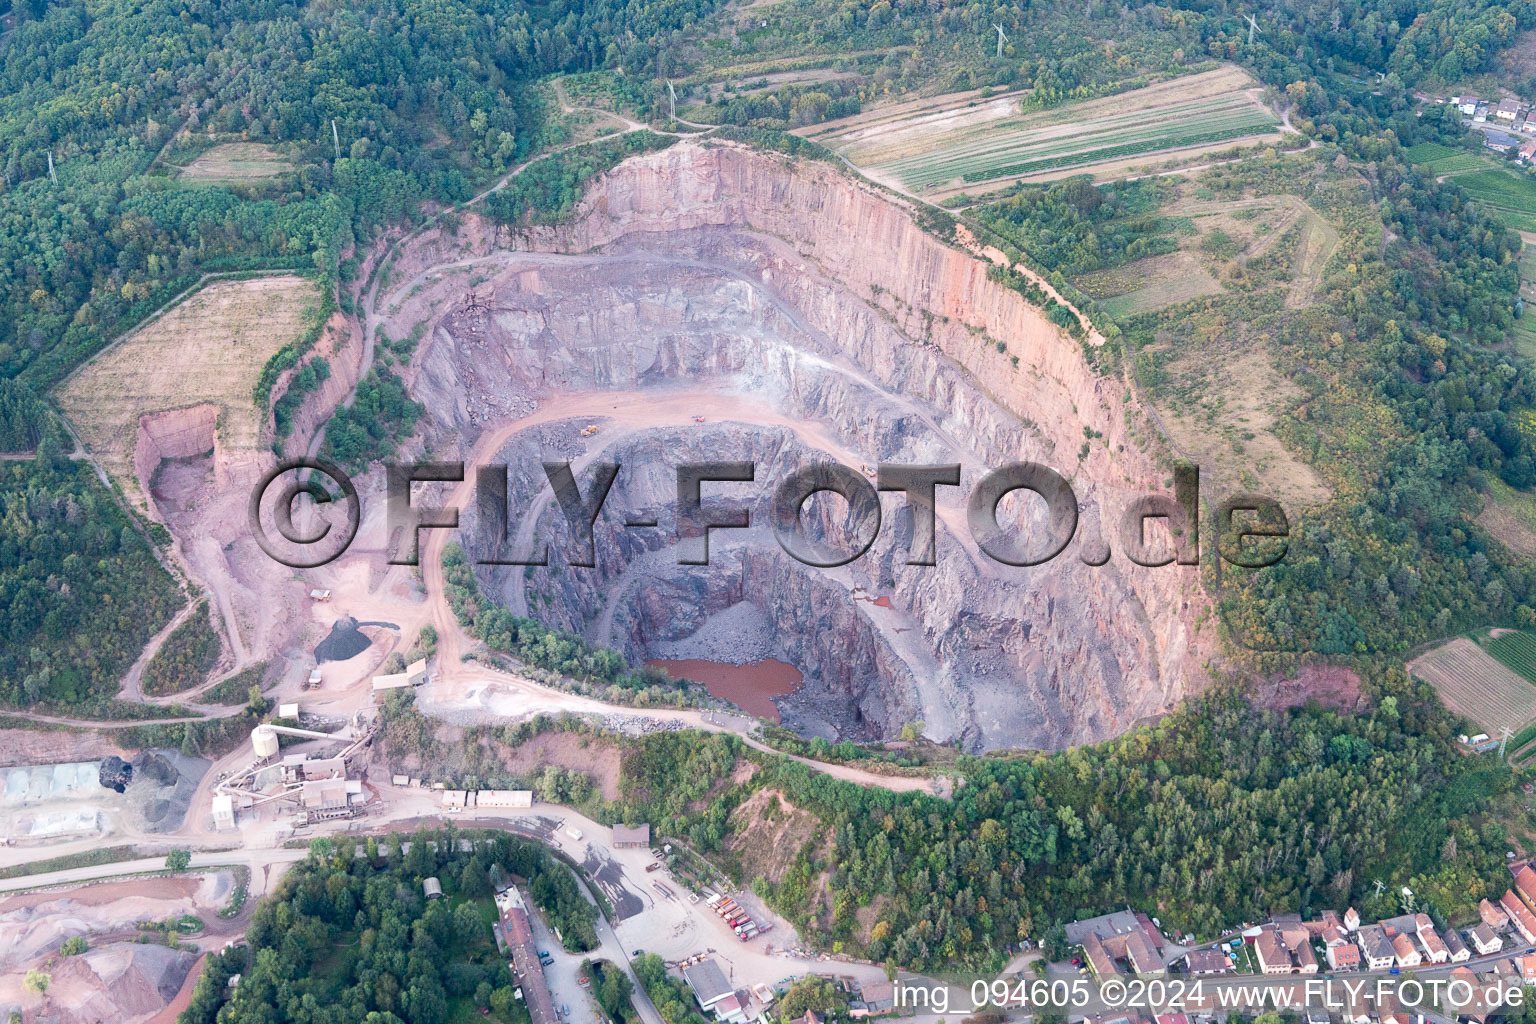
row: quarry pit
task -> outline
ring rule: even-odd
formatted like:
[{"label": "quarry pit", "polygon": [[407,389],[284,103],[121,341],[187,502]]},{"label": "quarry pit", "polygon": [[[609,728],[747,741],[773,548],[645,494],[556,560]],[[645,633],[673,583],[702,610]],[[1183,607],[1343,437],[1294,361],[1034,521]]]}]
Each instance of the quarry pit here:
[{"label": "quarry pit", "polygon": [[[425,411],[420,438],[432,455],[506,467],[510,531],[472,505],[462,510],[460,538],[474,561],[522,558],[547,543],[550,566],[479,565],[481,591],[511,610],[618,650],[631,660],[784,661],[804,676],[798,690],[773,697],[784,724],[809,737],[883,740],[920,721],[927,736],[972,750],[1059,747],[1106,738],[1167,709],[1198,685],[1214,636],[1198,629],[1208,607],[1195,566],[1140,567],[1116,551],[1104,565],[1091,564],[1134,497],[1167,490],[1169,473],[1139,446],[1131,425],[1144,423],[1123,381],[1097,373],[1084,349],[1018,292],[989,277],[986,254],[923,231],[909,202],[825,164],[718,142],[686,142],[625,162],[593,183],[570,224],[532,229],[509,247],[489,224],[469,216],[451,232],[432,230],[403,248],[380,313],[391,337],[424,336],[403,377]],[[831,460],[870,472],[878,462],[962,464],[962,485],[937,492],[937,566],[906,565],[913,518],[900,493],[883,496],[883,528],[864,557],[835,569],[806,566],[784,553],[769,529],[772,485],[803,466]],[[965,497],[989,469],[1026,459],[1055,468],[1070,480],[1081,509],[1076,538],[1057,559],[1029,568],[1001,565],[979,552],[965,525]],[[712,531],[709,565],[679,565],[673,530],[677,464],[692,461],[752,461],[760,483],[707,484],[706,495],[751,507],[750,528]],[[570,539],[540,464],[568,460],[584,486],[594,462],[622,465],[594,530],[596,567],[566,565]],[[820,494],[802,510],[807,533],[831,546],[847,544],[846,503]],[[1044,501],[1019,490],[1003,499],[999,516],[1026,533],[1044,528]]]}]

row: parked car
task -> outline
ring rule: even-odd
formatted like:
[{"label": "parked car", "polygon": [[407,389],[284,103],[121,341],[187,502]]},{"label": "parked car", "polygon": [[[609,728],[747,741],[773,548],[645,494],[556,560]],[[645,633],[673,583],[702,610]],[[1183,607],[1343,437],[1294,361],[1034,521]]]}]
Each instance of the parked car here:
[{"label": "parked car", "polygon": [[632,957],[637,958],[643,955],[643,949],[635,949],[632,953]]}]

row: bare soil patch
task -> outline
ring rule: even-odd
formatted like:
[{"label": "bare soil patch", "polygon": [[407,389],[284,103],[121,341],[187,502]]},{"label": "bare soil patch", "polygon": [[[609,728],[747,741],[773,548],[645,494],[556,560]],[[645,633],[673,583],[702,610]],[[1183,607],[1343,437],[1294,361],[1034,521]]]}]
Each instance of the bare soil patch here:
[{"label": "bare soil patch", "polygon": [[1253,696],[1255,702],[1268,709],[1277,710],[1302,706],[1314,701],[1324,706],[1350,712],[1358,709],[1361,701],[1361,681],[1358,675],[1346,667],[1320,664],[1302,666],[1293,673],[1269,678],[1256,687]]},{"label": "bare soil patch", "polygon": [[729,821],[731,833],[725,844],[726,851],[740,861],[745,878],[763,877],[773,882],[780,881],[799,852],[817,835],[819,826],[815,817],[791,804],[781,791],[765,788],[756,793],[732,812]]},{"label": "bare soil patch", "polygon": [[1500,663],[1469,638],[1461,637],[1431,651],[1408,663],[1410,673],[1432,684],[1447,707],[1473,721],[1495,736],[1505,727],[1517,731],[1536,716],[1536,687]]},{"label": "bare soil patch", "polygon": [[1089,295],[1103,300],[1104,309],[1117,316],[1150,311],[1222,291],[1222,286],[1192,253],[1181,251],[1164,255],[1149,257],[1118,267],[1087,275],[1077,282]]},{"label": "bare soil patch", "polygon": [[1257,489],[1274,496],[1291,511],[1325,501],[1331,492],[1314,469],[1294,455],[1273,432],[1276,422],[1303,397],[1299,389],[1276,369],[1266,350],[1239,343],[1222,352],[1214,342],[1182,353],[1166,368],[1190,398],[1181,402],[1166,396],[1154,400],[1164,426],[1179,450],[1214,471],[1219,492]]},{"label": "bare soil patch", "polygon": [[105,734],[70,730],[0,729],[0,767],[77,762],[103,759],[115,755],[130,761],[135,754],[119,746]]},{"label": "bare soil patch", "polygon": [[[214,450],[216,461],[255,457],[261,450],[261,427],[266,412],[255,408],[252,393],[263,366],[279,348],[301,336],[306,310],[319,304],[315,284],[292,274],[237,281],[216,281],[87,363],[58,389],[60,408],[73,421],[84,445],[133,499],[152,511],[139,476],[152,474],[161,457],[186,457]],[[156,446],[153,453],[139,451],[146,442]]]}]

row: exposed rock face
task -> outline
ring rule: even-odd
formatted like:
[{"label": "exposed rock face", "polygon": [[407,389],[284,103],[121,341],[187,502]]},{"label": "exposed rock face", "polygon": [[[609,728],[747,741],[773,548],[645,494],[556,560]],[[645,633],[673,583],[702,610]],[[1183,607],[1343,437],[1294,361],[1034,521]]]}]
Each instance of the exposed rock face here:
[{"label": "exposed rock face", "polygon": [[[482,582],[512,608],[646,657],[660,644],[708,627],[710,617],[740,601],[753,602],[771,624],[780,655],[806,672],[806,688],[780,702],[786,724],[831,737],[880,738],[919,718],[935,739],[961,738],[969,748],[1054,747],[1106,737],[1166,708],[1199,683],[1205,642],[1194,627],[1206,605],[1195,567],[1140,568],[1118,551],[1106,566],[1084,565],[1085,544],[1142,492],[1162,491],[1164,474],[1129,441],[1123,383],[1097,375],[1076,343],[1015,292],[987,279],[987,264],[920,231],[904,203],[826,167],[729,145],[685,144],[625,163],[594,186],[571,227],[536,231],[533,252],[487,253],[491,311],[472,324],[460,311],[440,317],[411,380],[433,417],[427,441],[440,452],[523,416],[531,419],[490,461],[506,463],[514,534],[504,541],[468,510],[471,554],[529,550],[536,535],[552,542],[556,568],[483,570]],[[884,499],[885,524],[869,553],[841,569],[811,569],[787,557],[766,527],[772,488],[802,464],[830,459],[846,464],[961,462],[962,487],[940,489],[937,567],[905,565],[912,521],[899,495]],[[1038,460],[1070,477],[1083,513],[1076,540],[1054,561],[1028,569],[1005,566],[980,554],[965,525],[965,496],[986,471],[1017,460]],[[709,567],[677,565],[670,513],[679,461],[750,458],[759,466],[755,485],[713,485],[753,507],[753,530],[716,533]],[[624,465],[596,527],[597,568],[560,567],[564,533],[538,463],[570,458],[584,484],[590,461]],[[809,531],[833,544],[846,540],[840,500],[816,498],[805,509]],[[1026,537],[1044,524],[1043,503],[1016,495],[1002,507]],[[448,281],[422,299],[449,310],[455,293]],[[627,530],[624,521],[654,512],[657,529]],[[652,407],[618,406],[638,393],[656,395]],[[598,423],[598,436],[582,440],[578,427]],[[589,396],[613,393],[615,411]],[[1086,428],[1097,438],[1080,458]]]}]

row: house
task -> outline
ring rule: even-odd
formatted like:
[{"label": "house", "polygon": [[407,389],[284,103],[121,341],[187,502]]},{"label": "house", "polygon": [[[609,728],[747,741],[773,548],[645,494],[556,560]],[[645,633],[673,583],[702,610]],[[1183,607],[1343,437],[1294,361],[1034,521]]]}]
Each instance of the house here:
[{"label": "house", "polygon": [[1380,925],[1370,925],[1359,929],[1358,936],[1361,953],[1369,969],[1380,970],[1394,966],[1395,951]]},{"label": "house", "polygon": [[1484,924],[1495,931],[1501,930],[1508,925],[1508,918],[1501,908],[1487,899],[1482,899],[1479,904],[1479,913]]},{"label": "house", "polygon": [[[1519,140],[1503,132],[1489,131],[1485,133],[1485,147],[1494,151],[1503,153],[1518,145]],[[1490,749],[1497,746],[1497,741],[1490,741]]]},{"label": "house", "polygon": [[614,848],[649,848],[651,840],[649,824],[642,824],[637,827],[632,828],[621,825],[612,825],[612,844]]},{"label": "house", "polygon": [[1128,935],[1126,940],[1127,958],[1134,973],[1141,976],[1160,976],[1166,973],[1162,959],[1157,953],[1151,941],[1143,931],[1137,931]]},{"label": "house", "polygon": [[1306,927],[1312,937],[1320,939],[1326,942],[1340,936],[1344,931],[1344,926],[1337,913],[1331,910],[1325,910],[1316,921],[1307,922]]},{"label": "house", "polygon": [[883,979],[878,981],[862,983],[859,989],[859,998],[851,1004],[850,1015],[856,1017],[884,1015],[895,1010],[895,986],[893,981]]},{"label": "house", "polygon": [[1415,931],[1420,944],[1423,948],[1425,960],[1431,964],[1446,963],[1450,958],[1450,951],[1446,944],[1435,931],[1432,921],[1426,914],[1420,913],[1415,916]]},{"label": "house", "polygon": [[1351,933],[1358,931],[1360,927],[1361,921],[1358,911],[1355,908],[1351,907],[1346,910],[1343,919],[1343,923],[1346,930]]},{"label": "house", "polygon": [[1536,954],[1527,954],[1518,958],[1518,965],[1522,979],[1528,984],[1536,981]]},{"label": "house", "polygon": [[1317,972],[1318,968],[1316,957],[1311,947],[1309,931],[1304,927],[1285,928],[1280,932],[1281,941],[1291,959],[1293,973],[1312,974]]},{"label": "house", "polygon": [[[683,969],[683,978],[693,992],[701,1008],[710,1011],[725,1000],[734,998],[734,991],[715,959],[707,959]],[[737,1010],[739,1014],[740,1007],[738,1003]]]},{"label": "house", "polygon": [[1082,942],[1085,958],[1095,978],[1101,982],[1120,975],[1113,959],[1104,948],[1103,943],[1097,935],[1091,932],[1085,936]]},{"label": "house", "polygon": [[1469,968],[1459,967],[1452,971],[1450,982],[1464,982],[1471,995],[1470,1004],[1459,1008],[1457,1016],[1482,1024],[1488,1019],[1491,1009],[1476,976]]},{"label": "house", "polygon": [[1188,972],[1193,975],[1204,975],[1225,973],[1232,970],[1232,965],[1227,955],[1218,949],[1200,949],[1191,951],[1186,957]]},{"label": "house", "polygon": [[1520,157],[1524,162],[1531,163],[1536,163],[1536,140],[1532,140],[1524,143],[1520,146],[1518,152]]},{"label": "house", "polygon": [[1290,955],[1284,947],[1277,932],[1271,928],[1264,928],[1255,940],[1253,949],[1262,974],[1287,974],[1292,973],[1293,964]]},{"label": "house", "polygon": [[440,880],[436,877],[428,877],[423,880],[423,887],[426,898],[431,899],[441,898],[443,894]]},{"label": "house", "polygon": [[1467,931],[1467,936],[1479,955],[1488,955],[1500,951],[1502,947],[1502,940],[1487,923],[1482,923]]},{"label": "house", "polygon": [[1488,104],[1484,103],[1478,103],[1471,117],[1475,123],[1483,123],[1487,121],[1488,115]]},{"label": "house", "polygon": [[1471,956],[1471,952],[1459,934],[1453,929],[1449,929],[1444,936],[1444,942],[1449,953],[1449,962],[1456,963],[1467,961]]},{"label": "house", "polygon": [[711,1008],[717,1020],[731,1024],[746,1024],[748,1017],[739,998],[733,994],[716,1003]]},{"label": "house", "polygon": [[1511,923],[1527,944],[1536,943],[1536,918],[1511,889],[1500,898],[1500,906],[1507,915]]},{"label": "house", "polygon": [[1475,112],[1478,105],[1478,98],[1473,96],[1455,98],[1459,109],[1461,113],[1468,116],[1472,116]]},{"label": "house", "polygon": [[533,1024],[556,1024],[559,1018],[542,969],[525,901],[520,891],[514,885],[498,891],[495,900],[500,916],[500,928],[511,953],[511,966]]},{"label": "house", "polygon": [[1416,967],[1423,963],[1423,958],[1411,938],[1405,933],[1399,933],[1390,940],[1399,967]]},{"label": "house", "polygon": [[1334,970],[1357,970],[1360,966],[1360,954],[1358,946],[1352,943],[1345,943],[1329,946],[1326,951],[1326,957],[1330,968]]},{"label": "house", "polygon": [[1519,110],[1519,104],[1517,99],[1507,98],[1499,102],[1495,112],[1496,119],[1513,122]]},{"label": "house", "polygon": [[1161,953],[1165,943],[1164,937],[1159,930],[1157,924],[1146,914],[1142,912],[1135,912],[1134,916],[1144,934],[1156,952]]}]

